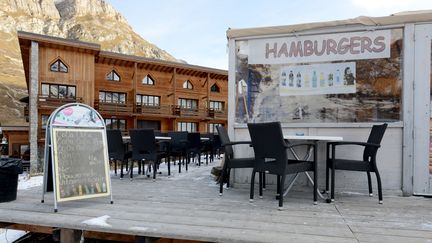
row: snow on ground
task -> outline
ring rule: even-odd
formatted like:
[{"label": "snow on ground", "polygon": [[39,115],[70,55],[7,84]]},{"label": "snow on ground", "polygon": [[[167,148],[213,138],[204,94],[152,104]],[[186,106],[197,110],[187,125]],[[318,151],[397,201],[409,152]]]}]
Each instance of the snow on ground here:
[{"label": "snow on ground", "polygon": [[107,223],[107,220],[111,217],[107,215],[103,215],[105,216],[102,216],[90,219],[81,222],[84,224],[93,226],[97,226],[103,228],[112,227],[111,225]]},{"label": "snow on ground", "polygon": [[6,243],[13,242],[21,237],[27,233],[28,232],[18,230],[6,229],[0,229],[0,242],[4,242]]},{"label": "snow on ground", "polygon": [[18,190],[28,190],[34,187],[37,187],[42,185],[43,183],[43,177],[42,175],[32,176],[26,173],[22,173],[24,174],[19,175],[18,188]]}]

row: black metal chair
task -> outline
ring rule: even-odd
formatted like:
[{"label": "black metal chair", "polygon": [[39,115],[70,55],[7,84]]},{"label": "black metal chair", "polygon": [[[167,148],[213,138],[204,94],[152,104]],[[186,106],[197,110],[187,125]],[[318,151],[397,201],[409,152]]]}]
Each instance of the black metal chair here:
[{"label": "black metal chair", "polygon": [[[376,161],[376,155],[385,132],[387,125],[386,123],[379,125],[374,125],[372,128],[367,142],[353,142],[349,141],[333,142],[329,142],[327,145],[326,188],[327,192],[329,188],[329,172],[331,169],[331,200],[334,201],[335,185],[335,170],[363,171],[367,173],[369,194],[372,196],[372,185],[370,173],[374,171],[377,179],[379,202],[381,205],[383,202],[381,180]],[[346,159],[337,158],[336,148],[343,145],[355,145],[364,147],[363,158],[358,160]]]},{"label": "black metal chair", "polygon": [[203,146],[202,151],[203,152],[205,152],[206,156],[206,162],[207,164],[209,159],[211,163],[212,162],[214,161],[214,155],[213,150],[214,152],[213,146],[214,134],[210,133],[204,133],[206,134],[201,134],[201,137],[209,139],[202,141]]},{"label": "black metal chair", "polygon": [[186,131],[176,131],[174,132],[168,132],[168,136],[171,137],[170,145],[171,151],[171,156],[175,157],[174,158],[174,162],[176,157],[178,158],[179,173],[181,173],[181,168],[182,162],[185,163],[186,169],[187,172],[188,167],[186,159],[186,151],[188,144],[188,132]]},{"label": "black metal chair", "polygon": [[[255,175],[257,172],[277,175],[277,194],[279,194],[279,208],[283,208],[283,191],[286,175],[295,173],[311,171],[314,172],[314,181],[313,198],[315,205],[317,202],[317,151],[314,143],[305,143],[289,145],[285,141],[283,135],[281,126],[279,122],[271,122],[267,123],[248,123],[248,127],[252,142],[252,144],[255,154],[255,165],[251,177],[250,200],[253,201],[254,193],[254,185]],[[313,161],[309,161],[290,159],[288,157],[289,149],[295,147],[304,145],[312,146],[314,152]],[[262,185],[260,182],[260,197],[262,194]]]},{"label": "black metal chair", "polygon": [[[232,145],[240,145],[242,144],[251,145],[251,141],[230,141],[228,134],[226,130],[223,126],[217,126],[217,130],[220,138],[221,145],[224,149],[225,154],[224,155],[224,163],[222,168],[221,175],[219,181],[220,185],[219,192],[221,197],[223,193],[223,185],[226,181],[228,189],[230,186],[230,175],[231,169],[242,168],[254,168],[255,162],[255,157],[239,158],[235,158],[233,149]],[[261,175],[260,178],[261,180]]]},{"label": "black metal chair", "polygon": [[[159,150],[158,145],[155,139],[154,130],[152,129],[133,129],[129,131],[131,139],[132,147],[132,160],[142,162],[152,161],[153,165],[153,179],[155,179],[157,171],[158,165],[163,157],[167,156],[165,152]],[[133,178],[133,162],[130,168],[131,178]]]},{"label": "black metal chair", "polygon": [[[172,175],[171,174],[170,164],[171,150],[171,141],[169,140],[160,140],[156,139],[158,146],[159,149],[158,150],[159,152],[163,152],[164,157],[167,164],[168,170],[168,176]],[[154,130],[154,133],[155,137],[168,137],[168,133],[166,132],[162,132],[159,130]]]},{"label": "black metal chair", "polygon": [[110,161],[114,162],[114,165],[115,175],[117,175],[117,161],[121,161],[121,167],[120,178],[123,178],[124,174],[123,173],[123,167],[125,163],[126,165],[126,169],[128,164],[128,159],[130,159],[132,155],[132,151],[128,151],[128,145],[124,143],[123,142],[122,135],[120,130],[107,130],[107,135],[108,149],[109,157]]},{"label": "black metal chair", "polygon": [[212,146],[212,150],[213,156],[217,156],[220,160],[220,154],[223,153],[223,146],[221,144],[221,140],[219,134],[215,134],[213,135]]},{"label": "black metal chair", "polygon": [[[201,154],[204,147],[204,145],[201,141],[201,137],[200,133],[196,132],[192,132],[194,133],[188,133],[188,142],[186,150],[187,158],[187,163],[190,163],[190,158],[192,157],[194,162],[196,156],[198,155],[198,164],[200,167],[201,163]],[[208,163],[208,157],[207,159],[207,165]]]}]

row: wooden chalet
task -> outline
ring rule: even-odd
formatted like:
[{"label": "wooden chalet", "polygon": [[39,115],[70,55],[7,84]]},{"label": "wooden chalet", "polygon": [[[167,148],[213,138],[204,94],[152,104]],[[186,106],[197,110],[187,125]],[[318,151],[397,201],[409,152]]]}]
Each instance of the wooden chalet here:
[{"label": "wooden chalet", "polygon": [[227,91],[228,71],[187,64],[146,58],[104,51],[96,44],[18,31],[18,36],[29,95],[29,105],[26,109],[30,124],[30,142],[40,143],[44,141],[46,122],[52,111],[63,104],[73,102],[80,102],[94,107],[104,118],[108,128],[126,130],[134,128],[152,128],[163,131],[180,131],[215,132],[215,125],[227,125]]}]

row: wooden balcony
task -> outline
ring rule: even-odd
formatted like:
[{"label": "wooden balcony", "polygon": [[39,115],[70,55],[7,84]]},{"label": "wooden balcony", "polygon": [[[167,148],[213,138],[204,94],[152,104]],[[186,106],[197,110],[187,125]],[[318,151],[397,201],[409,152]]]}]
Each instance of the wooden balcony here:
[{"label": "wooden balcony", "polygon": [[44,96],[39,96],[38,99],[38,108],[41,109],[55,109],[65,104],[72,103],[82,103],[82,98],[78,97],[74,98],[56,98]]},{"label": "wooden balcony", "polygon": [[226,120],[227,118],[227,113],[223,110],[208,109],[208,117],[215,119]]},{"label": "wooden balcony", "polygon": [[136,113],[140,114],[151,115],[155,115],[163,117],[167,117],[172,116],[172,106],[170,105],[161,105],[157,106],[151,105],[136,105]]},{"label": "wooden balcony", "polygon": [[94,105],[95,110],[96,110],[100,113],[109,113],[121,115],[122,114],[132,114],[133,112],[133,107],[131,104],[117,103],[108,103],[100,102],[99,100],[95,100]]}]

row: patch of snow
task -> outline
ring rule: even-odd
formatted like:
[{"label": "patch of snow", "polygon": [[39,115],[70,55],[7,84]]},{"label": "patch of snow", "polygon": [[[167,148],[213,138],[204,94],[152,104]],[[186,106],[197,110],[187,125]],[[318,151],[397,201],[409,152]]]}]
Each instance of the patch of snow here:
[{"label": "patch of snow", "polygon": [[344,192],[340,192],[341,194],[354,195],[367,195],[369,194],[357,192],[346,191],[342,191]]},{"label": "patch of snow", "polygon": [[10,229],[0,229],[0,242],[13,242],[23,236],[28,232],[25,231],[16,230]]},{"label": "patch of snow", "polygon": [[424,223],[420,226],[422,226],[422,229],[427,230],[432,230],[432,223],[428,222],[430,223]]},{"label": "patch of snow", "polygon": [[86,225],[97,226],[104,228],[109,227],[109,228],[112,227],[111,225],[106,222],[110,217],[111,216],[106,215],[98,217],[96,218],[94,218],[87,220],[81,222]]},{"label": "patch of snow", "polygon": [[18,190],[28,190],[34,187],[37,187],[42,185],[43,183],[43,177],[42,175],[38,176],[32,176],[30,177],[25,171],[23,174],[19,175],[18,182]]},{"label": "patch of snow", "polygon": [[147,227],[130,227],[129,229],[133,231],[137,231],[141,232],[144,231],[148,231],[149,228]]}]

